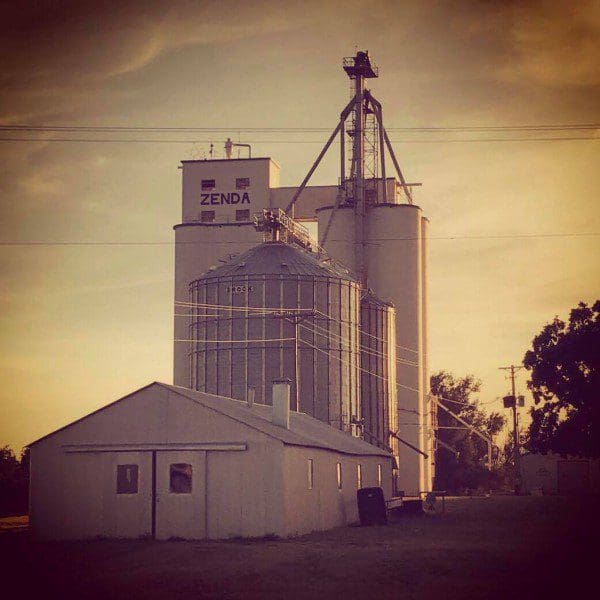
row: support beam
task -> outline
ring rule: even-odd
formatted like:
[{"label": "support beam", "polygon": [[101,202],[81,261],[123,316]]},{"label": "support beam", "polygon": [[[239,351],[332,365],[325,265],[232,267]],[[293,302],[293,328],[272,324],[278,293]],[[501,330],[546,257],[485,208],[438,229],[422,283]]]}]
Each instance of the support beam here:
[{"label": "support beam", "polygon": [[322,159],[331,145],[337,134],[341,129],[343,124],[354,106],[356,98],[354,97],[345,108],[342,112],[341,115],[340,121],[334,130],[323,148],[300,186],[296,191],[290,202],[284,212],[289,215],[289,214],[302,192],[305,188],[312,175],[320,163]]},{"label": "support beam", "polygon": [[329,232],[331,226],[336,212],[341,202],[342,194],[341,192],[336,195],[335,203],[332,211],[330,215],[322,237],[320,240],[318,240],[320,246],[326,250],[325,246]]},{"label": "support beam", "polygon": [[426,458],[428,458],[428,454],[427,454],[415,446],[406,441],[399,437],[397,433],[391,432],[390,431],[390,435],[405,445]]},{"label": "support beam", "polygon": [[407,185],[397,160],[393,151],[393,149],[386,130],[383,128],[384,138],[388,149],[404,191],[408,198],[410,204],[413,204],[413,199],[410,191]]},{"label": "support beam", "polygon": [[487,466],[490,471],[492,467],[492,449],[493,441],[491,437],[487,436],[449,409],[439,401],[436,397],[432,395],[432,401],[462,424],[473,433],[474,433],[486,442],[487,446]]},{"label": "support beam", "polygon": [[375,114],[378,123],[381,170],[383,185],[383,203],[387,205],[387,187],[385,161],[385,148],[384,133],[382,111],[382,105],[374,98],[369,94],[369,100]]}]

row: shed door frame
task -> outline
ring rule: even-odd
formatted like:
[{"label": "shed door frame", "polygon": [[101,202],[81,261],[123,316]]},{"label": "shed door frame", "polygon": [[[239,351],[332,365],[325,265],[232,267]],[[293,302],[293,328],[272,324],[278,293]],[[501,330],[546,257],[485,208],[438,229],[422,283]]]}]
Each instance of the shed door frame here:
[{"label": "shed door frame", "polygon": [[152,539],[156,539],[157,527],[157,452],[203,451],[205,455],[204,481],[203,482],[205,498],[205,519],[204,528],[206,537],[208,530],[208,516],[206,464],[209,452],[235,452],[248,450],[248,442],[216,442],[212,443],[185,443],[163,444],[64,444],[61,449],[66,453],[101,453],[105,452],[119,454],[127,452],[142,452],[151,454],[151,535]]}]

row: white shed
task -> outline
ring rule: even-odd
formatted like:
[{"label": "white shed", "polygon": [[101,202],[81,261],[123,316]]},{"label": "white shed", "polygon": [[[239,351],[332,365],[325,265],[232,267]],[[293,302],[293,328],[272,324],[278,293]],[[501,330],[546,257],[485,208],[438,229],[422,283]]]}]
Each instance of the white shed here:
[{"label": "white shed", "polygon": [[30,444],[31,453],[30,519],[35,536],[45,539],[73,539],[99,536],[133,538],[139,537],[209,539],[274,535],[287,536],[344,525],[358,520],[356,492],[359,487],[382,486],[386,498],[391,497],[393,456],[385,451],[331,427],[307,415],[289,411],[289,386],[283,386],[284,415],[266,405],[257,405],[155,382]]},{"label": "white shed", "polygon": [[550,453],[544,455],[527,452],[521,456],[521,471],[524,493],[550,495],[558,494],[562,495],[595,494],[600,493],[600,461],[595,459],[566,456]]}]

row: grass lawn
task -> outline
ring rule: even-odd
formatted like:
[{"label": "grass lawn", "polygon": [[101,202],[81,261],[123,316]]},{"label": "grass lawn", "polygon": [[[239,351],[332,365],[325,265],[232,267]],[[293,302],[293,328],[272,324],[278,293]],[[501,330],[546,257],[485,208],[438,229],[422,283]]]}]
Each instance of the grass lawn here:
[{"label": "grass lawn", "polygon": [[0,556],[3,569],[2,590],[16,589],[19,598],[39,597],[50,598],[199,599],[340,598],[342,594],[352,599],[500,599],[573,597],[587,588],[594,597],[597,578],[592,568],[600,538],[600,524],[598,498],[506,497],[448,499],[445,515],[401,517],[386,527],[348,527],[287,540],[244,540],[213,542],[126,540],[97,540],[73,542],[35,542],[24,528],[0,528]]}]

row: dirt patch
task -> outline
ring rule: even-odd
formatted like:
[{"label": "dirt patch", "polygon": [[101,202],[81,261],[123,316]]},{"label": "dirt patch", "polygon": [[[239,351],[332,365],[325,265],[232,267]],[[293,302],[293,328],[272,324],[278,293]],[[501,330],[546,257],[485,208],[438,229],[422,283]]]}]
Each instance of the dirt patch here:
[{"label": "dirt patch", "polygon": [[337,598],[344,593],[356,598],[453,600],[464,598],[500,599],[533,598],[560,593],[573,595],[589,582],[594,547],[600,531],[595,501],[588,498],[500,497],[448,499],[445,515],[397,517],[387,527],[348,527],[287,540],[268,539],[209,542],[133,540],[106,540],[36,543],[28,534],[16,530],[0,536],[3,565],[9,565],[2,587],[12,584],[22,597],[42,591],[45,597],[75,598],[178,599],[193,598],[263,600],[267,598]]}]

